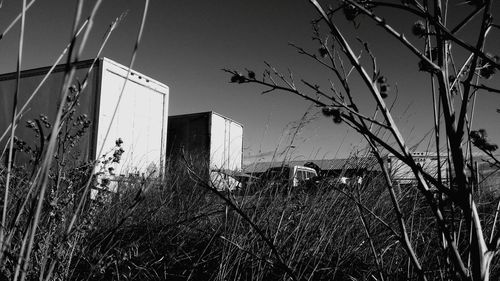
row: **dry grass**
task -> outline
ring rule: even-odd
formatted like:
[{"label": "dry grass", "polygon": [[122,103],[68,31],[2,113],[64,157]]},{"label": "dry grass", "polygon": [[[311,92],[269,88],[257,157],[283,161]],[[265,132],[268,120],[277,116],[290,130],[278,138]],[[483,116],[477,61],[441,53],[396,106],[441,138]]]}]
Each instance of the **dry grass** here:
[{"label": "dry grass", "polygon": [[[58,191],[50,188],[50,195],[44,201],[41,219],[34,241],[33,253],[28,263],[26,275],[28,280],[45,276],[52,280],[317,280],[368,280],[377,278],[380,270],[370,250],[370,243],[379,250],[383,273],[388,280],[417,279],[416,275],[402,246],[393,232],[397,224],[389,194],[381,179],[376,177],[364,185],[342,185],[328,180],[313,190],[302,189],[289,193],[275,187],[264,184],[255,188],[256,192],[222,193],[206,185],[177,164],[168,167],[165,180],[161,183],[155,179],[128,178],[118,182],[120,193],[101,193],[97,200],[88,203],[79,217],[73,231],[68,235],[66,230],[79,200],[78,196],[85,188],[90,171],[79,167],[69,167],[64,172],[65,178]],[[435,279],[448,274],[432,213],[425,206],[424,199],[411,189],[402,189],[396,194],[403,210],[417,255],[429,277]],[[5,278],[11,278],[17,264],[16,255],[23,243],[23,229],[30,229],[30,211],[20,217],[14,233],[3,263],[2,273]],[[12,194],[10,214],[15,214],[20,203],[29,196],[29,184],[25,169],[13,169]],[[487,214],[496,207],[489,193],[485,194],[477,200],[485,204],[480,206]],[[3,183],[6,175],[4,171],[0,179]],[[57,187],[54,180],[49,186]],[[276,254],[266,240],[271,242]],[[37,201],[30,202],[32,208]]]},{"label": "dry grass", "polygon": [[[76,116],[75,111],[80,93],[85,89],[88,76],[80,84],[74,81],[75,66],[74,62],[78,62],[93,26],[93,22],[102,0],[94,3],[91,13],[86,19],[82,19],[83,1],[78,1],[75,10],[70,41],[50,70],[24,104],[18,104],[18,93],[21,82],[20,73],[23,55],[24,27],[26,11],[33,3],[22,2],[22,11],[4,31],[1,38],[20,20],[19,46],[18,51],[16,89],[13,95],[11,124],[2,132],[1,140],[6,140],[0,154],[2,159],[6,158],[5,165],[0,166],[2,205],[2,222],[0,230],[0,277],[10,280],[52,280],[56,279],[65,280],[69,277],[74,254],[80,251],[81,243],[93,221],[96,210],[88,201],[88,195],[93,179],[91,172],[95,163],[77,163],[70,158],[74,146],[85,133],[89,126],[82,116]],[[48,120],[42,116],[37,120],[30,120],[27,126],[36,132],[39,146],[35,148],[29,146],[26,141],[15,138],[22,114],[54,68],[65,55],[66,66],[59,96],[60,101],[54,120]],[[131,66],[135,59],[146,17],[149,1],[145,1],[144,15],[134,49],[131,54]],[[26,154],[26,166],[15,167],[14,151]],[[98,57],[118,21],[111,24],[96,55]],[[83,31],[83,36],[77,47],[77,38]],[[72,125],[74,120],[81,121],[79,125]]]},{"label": "dry grass", "polygon": [[[70,155],[71,148],[65,136],[76,130],[85,129],[65,126],[71,118],[76,102],[65,103],[67,95],[81,92],[83,88],[72,88],[74,70],[71,62],[78,60],[93,22],[93,18],[101,1],[97,1],[91,14],[86,20],[82,20],[82,1],[78,1],[70,42],[58,60],[67,55],[67,67],[60,95],[62,103],[46,138],[41,137],[40,150],[25,150],[33,160],[29,166],[16,166],[12,160],[14,148],[21,150],[23,141],[15,141],[15,131],[24,105],[13,104],[12,122],[0,139],[10,138],[1,154],[7,158],[7,164],[0,167],[2,222],[0,230],[0,279],[4,280],[379,280],[379,275],[388,280],[417,280],[421,275],[410,260],[399,233],[398,224],[403,221],[416,256],[428,280],[452,280],[456,278],[435,219],[422,194],[411,189],[401,189],[392,194],[386,185],[391,184],[376,177],[364,185],[340,185],[328,180],[314,190],[302,189],[289,193],[265,184],[256,188],[254,192],[233,194],[221,192],[209,185],[190,169],[190,165],[169,167],[164,182],[154,179],[126,178],[118,183],[120,192],[116,194],[102,194],[94,201],[89,200],[89,191],[95,182],[92,173],[95,162],[77,163],[62,155]],[[455,206],[450,204],[443,207],[443,216],[457,235],[458,249],[467,249],[470,232],[466,225],[464,215],[453,211]],[[491,225],[496,207],[491,193],[483,193],[474,196],[485,225]],[[145,1],[143,17],[130,62],[133,66],[144,25],[149,1]],[[22,63],[23,28],[21,27],[18,66]],[[28,5],[23,1],[23,11],[15,21],[23,22]],[[497,267],[492,267],[491,278],[498,279],[500,274]],[[75,44],[77,36],[85,30],[79,49]],[[103,47],[115,25],[114,23],[102,43]],[[371,85],[376,96],[380,100],[378,89]],[[235,78],[249,80],[235,72]],[[404,214],[404,220],[398,220],[398,214]],[[394,212],[396,205],[402,210]],[[2,34],[10,30],[11,24]]]}]

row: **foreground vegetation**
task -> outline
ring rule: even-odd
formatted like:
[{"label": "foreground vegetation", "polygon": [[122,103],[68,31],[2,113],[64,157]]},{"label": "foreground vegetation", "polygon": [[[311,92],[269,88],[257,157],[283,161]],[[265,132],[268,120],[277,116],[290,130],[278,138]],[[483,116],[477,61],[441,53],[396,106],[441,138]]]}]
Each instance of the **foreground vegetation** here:
[{"label": "foreground vegetation", "polygon": [[[500,235],[497,228],[497,212],[493,211],[494,221],[487,220],[492,213],[481,213],[480,188],[476,163],[480,151],[491,167],[500,168],[500,162],[494,153],[499,146],[489,140],[486,132],[475,118],[482,109],[477,108],[476,99],[488,99],[488,94],[500,92],[495,75],[500,66],[493,40],[498,39],[495,5],[491,0],[452,2],[439,0],[384,1],[358,0],[326,1],[308,0],[317,13],[317,18],[312,20],[312,37],[315,47],[304,47],[291,44],[297,51],[323,70],[324,79],[315,73],[312,79],[300,78],[290,70],[282,72],[267,62],[261,76],[252,70],[223,69],[230,75],[230,82],[241,84],[251,83],[263,88],[262,93],[281,91],[298,97],[320,108],[325,117],[351,128],[364,138],[372,154],[377,160],[384,176],[384,185],[392,200],[391,212],[397,219],[397,231],[393,232],[411,264],[407,271],[410,277],[413,267],[419,280],[433,280],[437,276],[427,270],[427,260],[419,254],[421,247],[408,223],[413,218],[398,200],[396,190],[384,161],[384,155],[390,154],[408,167],[407,173],[415,179],[415,186],[410,188],[425,198],[425,204],[432,214],[434,227],[439,233],[430,243],[435,249],[442,248],[436,255],[439,272],[449,272],[438,277],[448,280],[489,280],[494,272],[495,260],[500,251]],[[428,99],[423,107],[434,117],[426,124],[431,134],[414,143],[402,133],[403,124],[393,109],[401,104],[400,96],[413,101],[412,92]],[[390,82],[399,67],[414,64],[413,70],[405,70],[406,77],[427,75],[429,84],[399,88],[398,81]],[[424,151],[434,153],[437,170],[429,171],[423,168],[414,152],[421,144]],[[391,279],[385,272],[387,265],[384,259],[385,248],[374,245],[370,250],[379,269],[380,280]],[[379,64],[376,51],[389,50],[405,50]],[[378,31],[377,36],[386,36],[392,40],[364,41],[362,29],[370,33]],[[404,15],[404,20],[397,21],[395,13]],[[411,27],[412,36],[404,34]],[[391,91],[391,83],[396,89]],[[394,62],[397,55],[399,63]]]},{"label": "foreground vegetation", "polygon": [[[498,267],[500,236],[497,229],[498,199],[476,180],[474,166],[477,152],[481,150],[492,166],[499,169],[500,163],[493,153],[499,147],[489,142],[485,131],[473,126],[476,95],[479,91],[499,93],[488,81],[500,67],[498,57],[485,52],[485,42],[490,30],[499,29],[492,16],[493,1],[465,1],[475,9],[463,17],[456,26],[446,26],[447,15],[454,12],[445,1],[405,1],[398,5],[389,1],[345,0],[325,9],[318,1],[309,0],[320,17],[313,21],[313,38],[320,48],[310,51],[295,46],[299,52],[326,68],[335,81],[324,90],[315,83],[302,80],[305,90],[297,88],[292,74],[284,75],[270,64],[259,80],[252,70],[243,74],[235,70],[228,70],[234,83],[255,83],[265,87],[264,92],[283,90],[312,102],[336,123],[345,123],[365,138],[382,171],[381,176],[361,185],[339,185],[331,180],[313,190],[302,189],[289,193],[263,185],[251,194],[223,193],[202,180],[184,162],[182,167],[169,167],[165,181],[143,178],[127,178],[118,183],[118,194],[102,192],[95,200],[90,200],[90,190],[98,185],[93,173],[96,162],[80,163],[71,158],[70,152],[89,125],[85,116],[75,116],[79,93],[85,89],[86,80],[73,86],[75,67],[91,28],[94,16],[101,2],[97,0],[89,18],[81,19],[83,1],[78,1],[70,43],[56,63],[66,56],[67,66],[54,121],[43,116],[26,124],[38,133],[39,146],[34,149],[23,140],[15,139],[16,128],[27,105],[18,105],[15,97],[11,125],[2,134],[0,140],[8,140],[0,155],[6,160],[0,168],[2,222],[0,230],[0,278],[7,280],[330,280],[485,280],[500,278]],[[336,22],[339,14],[357,28],[361,16],[391,36],[420,62],[414,67],[430,77],[429,107],[434,114],[431,139],[438,163],[448,163],[449,182],[439,168],[435,176],[418,165],[392,114],[389,82],[379,69],[374,55],[366,43],[344,37]],[[376,14],[379,8],[388,8],[409,13],[420,19],[411,26],[415,38],[408,39]],[[395,185],[382,159],[389,152],[410,168],[416,184],[402,188]],[[351,73],[358,76],[373,99],[373,111],[362,113],[355,100],[367,98],[354,95],[349,83]],[[474,45],[467,43],[456,34],[473,20],[479,21]],[[132,67],[140,41],[149,1],[145,1],[143,17],[130,63]],[[23,1],[18,62],[21,66],[26,1]],[[28,166],[16,166],[14,155],[17,150],[27,154]],[[118,162],[122,151],[118,142],[112,157],[101,162]],[[78,51],[75,45],[76,39],[84,31]],[[19,85],[20,69],[18,69],[17,90]],[[463,65],[455,65],[455,61],[464,61]],[[101,45],[106,43],[108,32]]]},{"label": "foreground vegetation", "polygon": [[[221,193],[190,177],[187,170],[172,168],[163,182],[130,178],[119,183],[120,192],[116,194],[103,192],[87,205],[73,232],[69,234],[65,231],[74,211],[76,196],[70,196],[69,189],[47,200],[44,206],[40,225],[34,240],[34,251],[26,265],[27,280],[37,280],[42,276],[48,280],[363,280],[379,280],[381,274],[389,280],[417,280],[418,276],[400,244],[396,233],[397,219],[393,216],[391,198],[380,178],[373,178],[368,184],[334,185],[323,184],[315,189],[299,189],[291,193],[264,185],[251,194]],[[433,280],[454,279],[453,272],[446,271],[442,263],[448,262],[441,252],[440,238],[431,212],[425,206],[423,197],[408,187],[397,191],[397,199],[407,216],[407,225],[419,259],[428,277]],[[28,218],[21,217],[5,258],[1,271],[3,279],[10,280],[14,276],[18,258],[16,251],[23,246],[22,236],[17,235],[30,224]],[[496,206],[491,194],[480,194],[480,210],[486,214],[493,214]],[[19,188],[14,198],[23,199],[23,174],[19,171],[14,180]],[[74,180],[74,191],[84,187],[85,181]],[[377,262],[372,254],[372,249],[383,249]],[[491,278],[500,278],[500,272],[495,265]],[[493,218],[485,215],[489,224]],[[11,204],[15,209],[20,204]],[[244,212],[244,217],[237,212]]]}]

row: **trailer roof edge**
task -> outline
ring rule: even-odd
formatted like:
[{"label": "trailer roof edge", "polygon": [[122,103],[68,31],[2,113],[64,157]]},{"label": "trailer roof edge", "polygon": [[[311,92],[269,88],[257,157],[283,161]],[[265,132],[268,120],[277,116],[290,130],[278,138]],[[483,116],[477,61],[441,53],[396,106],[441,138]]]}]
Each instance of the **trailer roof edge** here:
[{"label": "trailer roof edge", "polygon": [[[49,71],[52,65],[48,66],[34,68],[23,70],[21,72],[21,78],[45,74]],[[131,69],[131,74],[145,79],[148,82],[154,83],[163,88],[169,91],[169,87],[165,84],[133,69]],[[123,65],[113,60],[106,57],[101,57],[96,60],[96,65],[102,65],[103,62],[108,63],[128,71],[128,66]],[[85,68],[90,66],[95,59],[88,59],[86,60],[82,60],[74,63],[77,69]],[[0,74],[0,81],[10,80],[18,76],[16,71]],[[57,72],[64,71],[66,64],[57,64],[53,72]]]},{"label": "trailer roof edge", "polygon": [[217,112],[213,111],[204,111],[202,112],[196,112],[183,114],[173,115],[169,116],[169,118],[181,118],[198,116],[205,115],[209,115],[214,114],[219,116],[230,121],[239,125],[244,128],[243,124],[235,120]]}]

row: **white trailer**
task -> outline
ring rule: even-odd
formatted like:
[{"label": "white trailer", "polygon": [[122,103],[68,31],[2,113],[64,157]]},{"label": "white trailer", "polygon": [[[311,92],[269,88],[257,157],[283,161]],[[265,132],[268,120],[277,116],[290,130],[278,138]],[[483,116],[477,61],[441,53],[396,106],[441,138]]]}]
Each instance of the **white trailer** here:
[{"label": "white trailer", "polygon": [[212,183],[223,184],[221,181],[231,181],[228,188],[233,188],[234,183],[232,179],[228,179],[232,174],[240,172],[242,168],[243,132],[243,125],[237,122],[220,114],[211,111],[205,112],[172,116],[169,117],[168,124],[167,159],[171,161],[187,160],[189,165],[193,165],[201,177],[205,178],[209,177]]},{"label": "white trailer", "polygon": [[[438,173],[440,172],[443,182],[449,179],[448,163],[446,155],[442,154],[440,157],[440,162],[438,166],[438,161],[437,153],[433,152],[411,152],[411,155],[418,166],[419,165],[426,172],[432,176],[437,178]],[[390,172],[392,179],[396,182],[400,184],[410,184],[416,182],[415,176],[411,168],[402,161],[390,153],[387,157],[388,168]]]},{"label": "white trailer", "polygon": [[[128,68],[107,58],[99,58],[90,73],[87,88],[81,93],[77,110],[78,114],[85,114],[89,117],[91,124],[87,132],[80,140],[78,145],[79,155],[77,160],[84,161],[97,159],[114,147],[117,139],[121,138],[123,142],[122,147],[124,151],[120,163],[114,166],[115,175],[158,175],[163,173],[166,150],[166,143],[169,91],[167,86],[144,75],[132,70],[125,84]],[[59,102],[60,91],[65,73],[65,65],[58,65],[33,100],[29,103],[28,110],[22,117],[16,129],[16,137],[22,139],[29,145],[37,146],[35,131],[25,127],[27,121],[40,118],[40,114],[47,116],[47,122],[53,124],[55,118]],[[0,75],[0,134],[3,134],[11,123],[13,98],[15,93],[16,77],[15,73]],[[21,72],[20,91],[18,97],[18,105],[22,106],[47,73],[51,67],[45,67]],[[83,80],[90,68],[92,60],[76,62],[75,84]],[[0,143],[3,150],[8,138],[4,137]],[[124,83],[125,87],[119,103],[118,102]],[[116,116],[112,117],[117,105]],[[17,159],[22,159],[21,154]]]}]

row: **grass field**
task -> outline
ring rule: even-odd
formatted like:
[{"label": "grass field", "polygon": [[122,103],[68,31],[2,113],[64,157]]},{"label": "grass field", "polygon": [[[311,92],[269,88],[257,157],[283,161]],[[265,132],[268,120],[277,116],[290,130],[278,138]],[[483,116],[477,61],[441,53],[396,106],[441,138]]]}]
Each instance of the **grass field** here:
[{"label": "grass field", "polygon": [[[368,186],[320,186],[313,193],[302,190],[287,194],[263,185],[253,194],[235,196],[230,193],[220,193],[189,177],[186,171],[177,168],[174,173],[168,173],[165,181],[130,179],[119,183],[120,193],[101,193],[97,200],[88,202],[72,232],[66,231],[78,198],[74,192],[83,188],[86,181],[76,175],[71,189],[55,191],[45,200],[40,225],[34,240],[33,252],[26,268],[28,281],[51,275],[47,280],[307,280],[377,280],[381,270],[388,280],[411,280],[417,278],[402,247],[391,231],[396,224],[389,196],[381,181],[375,178]],[[448,274],[441,263],[445,262],[432,216],[414,189],[400,191],[398,198],[405,214],[409,214],[407,222],[417,254],[429,276],[437,279]],[[16,268],[16,253],[22,246],[22,230],[29,227],[29,220],[23,216],[11,233],[12,237],[2,269],[2,276],[11,280]],[[13,200],[22,199],[27,193],[22,174],[14,178],[16,190]],[[371,245],[379,251],[383,269],[377,266],[370,249]],[[484,195],[482,211],[491,213],[486,208],[494,208]],[[12,201],[10,205],[17,209],[20,203]]]}]

